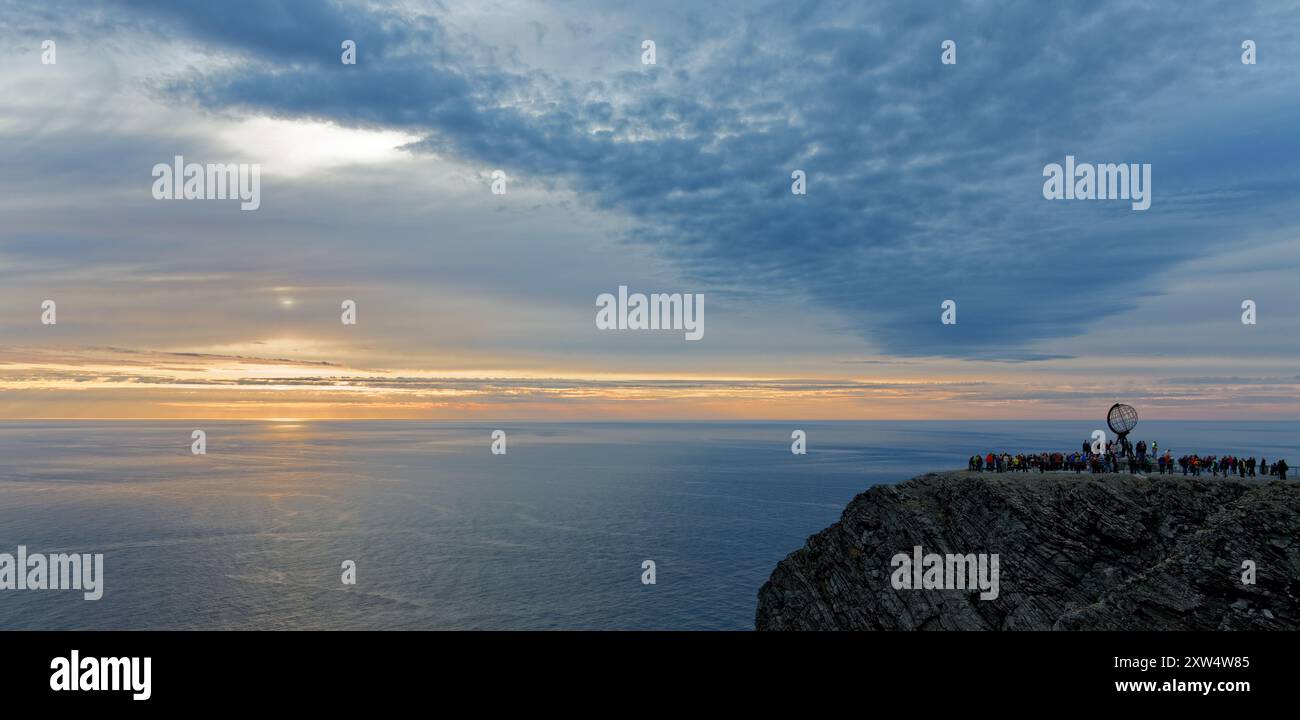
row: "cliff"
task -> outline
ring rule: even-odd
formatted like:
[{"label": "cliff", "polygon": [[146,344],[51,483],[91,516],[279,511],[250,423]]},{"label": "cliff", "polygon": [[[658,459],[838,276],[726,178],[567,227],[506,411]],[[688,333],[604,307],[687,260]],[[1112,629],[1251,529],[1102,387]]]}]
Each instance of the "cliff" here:
[{"label": "cliff", "polygon": [[[755,626],[760,630],[1146,630],[1235,630],[1300,629],[1300,485],[1291,481],[1059,473],[985,474],[964,472],[930,473],[897,485],[873,487],[851,501],[840,519],[780,562],[759,592]],[[915,579],[901,558],[915,556],[918,545],[923,553],[998,556],[997,597],[981,600],[979,589],[898,589]],[[1243,582],[1246,561],[1254,562],[1254,583]]]}]

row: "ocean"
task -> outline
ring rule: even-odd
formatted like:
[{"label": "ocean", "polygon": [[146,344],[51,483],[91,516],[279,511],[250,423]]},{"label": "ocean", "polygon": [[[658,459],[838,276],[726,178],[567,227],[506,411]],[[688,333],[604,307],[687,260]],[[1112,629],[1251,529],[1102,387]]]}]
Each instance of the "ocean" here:
[{"label": "ocean", "polygon": [[[0,423],[0,552],[104,553],[104,595],[87,602],[78,591],[0,590],[0,629],[751,629],[758,590],[779,560],[838,518],[847,501],[874,484],[898,482],[928,471],[962,468],[976,452],[1074,450],[1101,424],[1081,421],[1000,421],[656,423],[215,422],[62,421]],[[1143,420],[1131,438],[1153,440],[1174,453],[1231,453],[1300,462],[1300,422],[1167,422]],[[791,454],[791,431],[807,431],[808,454]],[[191,455],[191,431],[207,432],[207,455]],[[494,429],[507,432],[507,454],[489,452]],[[341,563],[356,562],[356,585],[343,585]],[[641,583],[645,560],[655,562],[655,585]]]}]

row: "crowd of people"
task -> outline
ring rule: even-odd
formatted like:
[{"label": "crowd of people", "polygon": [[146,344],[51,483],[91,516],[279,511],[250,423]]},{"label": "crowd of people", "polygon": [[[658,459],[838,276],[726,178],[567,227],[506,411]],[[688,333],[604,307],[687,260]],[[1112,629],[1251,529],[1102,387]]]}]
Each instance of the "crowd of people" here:
[{"label": "crowd of people", "polygon": [[1115,472],[1173,474],[1200,476],[1207,473],[1215,477],[1277,477],[1285,481],[1289,467],[1284,458],[1270,464],[1266,458],[1190,454],[1174,458],[1169,450],[1160,455],[1158,443],[1152,442],[1149,447],[1145,441],[1140,441],[1132,448],[1122,446],[1117,442],[1107,442],[1102,452],[1096,452],[1087,440],[1079,451],[1067,453],[1053,452],[1011,454],[990,452],[984,455],[974,455],[969,458],[968,470],[979,472],[995,472],[1064,471],[1100,473]]}]

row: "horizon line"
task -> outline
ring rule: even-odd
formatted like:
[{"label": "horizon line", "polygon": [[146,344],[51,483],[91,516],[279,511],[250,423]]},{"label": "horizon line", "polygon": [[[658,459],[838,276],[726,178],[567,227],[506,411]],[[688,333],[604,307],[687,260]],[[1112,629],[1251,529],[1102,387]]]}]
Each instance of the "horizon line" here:
[{"label": "horizon line", "polygon": [[[316,418],[262,417],[238,418],[196,417],[67,417],[49,418],[36,417],[32,418],[0,418],[0,422],[253,422],[427,422],[450,423],[549,423],[557,424],[590,423],[630,423],[653,424],[688,423],[835,423],[880,422],[904,423],[909,422],[1087,422],[1087,418],[896,418],[827,419],[809,418],[765,419],[577,419],[562,420],[540,419],[480,419],[412,418],[408,417]],[[1191,419],[1179,418],[1144,418],[1144,422],[1300,422],[1300,417],[1256,419],[1224,418]]]}]

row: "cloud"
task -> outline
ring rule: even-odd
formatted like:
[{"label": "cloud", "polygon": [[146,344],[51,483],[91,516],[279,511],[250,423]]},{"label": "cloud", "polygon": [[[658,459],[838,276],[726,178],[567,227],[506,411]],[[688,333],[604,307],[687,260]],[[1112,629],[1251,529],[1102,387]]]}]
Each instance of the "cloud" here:
[{"label": "cloud", "polygon": [[[1162,408],[1241,408],[1254,401],[1276,415],[1295,386],[1248,381],[1286,376],[1300,325],[1287,310],[1300,257],[1296,249],[1296,45],[1285,9],[1193,1],[1180,13],[1126,4],[664,3],[651,7],[590,2],[493,6],[450,0],[436,5],[249,2],[199,6],[154,2],[4,6],[9,110],[0,120],[1,208],[0,316],[7,342],[105,344],[334,362],[337,369],[238,374],[189,378],[206,393],[315,393],[314,398],[501,392],[500,403],[583,403],[593,396],[694,398],[705,415],[726,395],[763,397],[788,415],[806,398],[869,402],[853,410],[988,417],[1009,408],[1055,417],[1118,392]],[[620,283],[710,293],[709,343],[689,350],[648,335],[594,333],[590,299]],[[147,196],[149,165],[183,152],[189,158],[266,162],[266,206],[249,218],[219,204],[157,203]],[[1143,214],[1120,204],[1043,202],[1040,169],[1070,153],[1086,160],[1153,162],[1156,202]],[[176,355],[121,374],[66,369],[69,385],[112,384],[118,393],[176,389],[188,363]],[[60,38],[60,66],[35,66],[32,51],[47,33]],[[364,322],[345,330],[337,318],[340,297],[360,299]],[[486,174],[500,166],[513,178],[508,200],[486,193]],[[1261,324],[1238,336],[1241,298],[1259,301]],[[46,296],[59,299],[60,326],[39,326],[34,310]],[[1261,65],[1241,66],[1238,47],[1246,35],[1260,43]],[[939,65],[939,41],[959,42],[959,65]],[[790,170],[809,172],[809,195],[790,196]],[[358,66],[338,63],[343,38],[359,42]],[[959,325],[940,325],[940,301],[957,299]],[[640,41],[657,40],[659,65],[640,65]],[[610,367],[641,378],[615,382],[599,377]],[[693,376],[766,378],[710,385]],[[1176,372],[1209,380],[1179,385]],[[308,162],[285,162],[305,147]]]},{"label": "cloud", "polygon": [[[659,25],[661,64],[644,68],[625,61],[580,81],[489,59],[505,54],[451,31],[450,19],[388,6],[295,5],[248,2],[194,6],[131,1],[124,6],[234,55],[240,61],[227,69],[194,69],[159,79],[159,92],[211,110],[316,119],[423,134],[411,151],[446,155],[574,189],[590,206],[636,219],[636,236],[706,287],[803,294],[850,319],[847,328],[889,353],[1023,361],[1055,354],[1026,349],[1035,342],[1069,336],[1160,291],[1144,284],[1154,263],[1180,263],[1220,251],[1225,240],[1246,244],[1259,218],[1294,206],[1295,168],[1280,162],[1298,143],[1290,128],[1297,82],[1281,60],[1297,43],[1264,23],[1266,10],[1204,2],[1176,14],[1122,3],[917,6],[897,3],[767,4],[735,20],[735,7]],[[1155,205],[1143,214],[1122,203],[1049,204],[1042,200],[1040,169],[1068,153],[1085,160],[1154,163]],[[1243,67],[1234,50],[1247,32],[1279,60]],[[353,68],[339,64],[336,38],[358,37],[362,60]],[[952,297],[960,306],[958,326],[938,324],[938,302]],[[807,197],[789,195],[789,172],[797,167],[810,173]],[[958,39],[958,65],[939,64],[939,41]],[[627,33],[629,58],[639,50],[631,18],[608,33]],[[1248,122],[1221,110],[1224,97],[1246,103]]]},{"label": "cloud", "polygon": [[1196,410],[1211,404],[1225,417],[1288,417],[1300,397],[1300,376],[1245,378],[1186,377],[1141,384],[1106,380],[1063,384],[1054,380],[934,378],[923,368],[889,379],[706,376],[666,373],[654,375],[499,373],[359,369],[342,364],[257,356],[172,352],[114,347],[10,347],[0,347],[0,393],[6,418],[109,417],[202,417],[257,418],[274,417],[454,419],[678,419],[899,418],[1094,417],[1118,397],[1153,411],[1160,418],[1198,417]]}]

